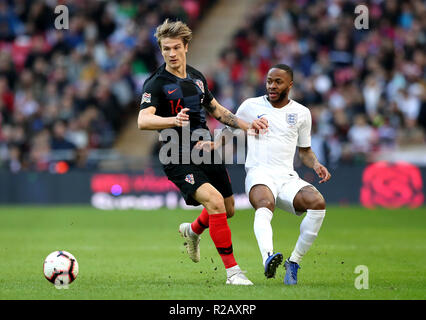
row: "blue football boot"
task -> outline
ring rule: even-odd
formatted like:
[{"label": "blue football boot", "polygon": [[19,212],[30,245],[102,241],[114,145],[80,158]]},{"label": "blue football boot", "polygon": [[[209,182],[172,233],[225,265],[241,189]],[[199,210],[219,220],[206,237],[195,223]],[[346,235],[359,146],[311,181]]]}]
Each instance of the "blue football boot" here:
[{"label": "blue football boot", "polygon": [[289,285],[296,285],[297,283],[297,273],[299,268],[302,268],[297,263],[289,261],[289,259],[287,259],[284,264],[285,270],[286,268],[286,273],[284,279],[284,284]]},{"label": "blue football boot", "polygon": [[274,278],[278,267],[282,262],[283,260],[283,256],[280,252],[273,254],[268,257],[265,262],[265,270],[264,275],[265,273],[266,278]]}]

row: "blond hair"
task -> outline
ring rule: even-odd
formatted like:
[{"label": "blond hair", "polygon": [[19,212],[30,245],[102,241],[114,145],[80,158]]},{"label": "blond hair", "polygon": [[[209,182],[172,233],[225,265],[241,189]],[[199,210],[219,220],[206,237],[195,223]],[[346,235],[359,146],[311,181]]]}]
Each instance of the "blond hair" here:
[{"label": "blond hair", "polygon": [[167,18],[162,24],[157,27],[155,35],[157,39],[158,44],[161,50],[161,40],[165,38],[178,38],[182,39],[184,45],[188,44],[192,38],[192,32],[190,28],[186,24],[181,21],[170,21]]}]

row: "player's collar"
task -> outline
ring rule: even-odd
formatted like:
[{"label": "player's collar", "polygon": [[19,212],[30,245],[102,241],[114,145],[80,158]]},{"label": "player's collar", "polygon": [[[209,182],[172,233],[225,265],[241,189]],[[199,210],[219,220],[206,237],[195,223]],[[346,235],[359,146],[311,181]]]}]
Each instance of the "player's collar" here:
[{"label": "player's collar", "polygon": [[159,76],[165,77],[168,79],[175,81],[176,79],[179,80],[188,80],[192,79],[189,72],[188,67],[188,65],[186,65],[186,71],[187,77],[185,78],[181,78],[174,75],[168,71],[166,69],[166,63],[163,63],[163,65],[159,67]]}]

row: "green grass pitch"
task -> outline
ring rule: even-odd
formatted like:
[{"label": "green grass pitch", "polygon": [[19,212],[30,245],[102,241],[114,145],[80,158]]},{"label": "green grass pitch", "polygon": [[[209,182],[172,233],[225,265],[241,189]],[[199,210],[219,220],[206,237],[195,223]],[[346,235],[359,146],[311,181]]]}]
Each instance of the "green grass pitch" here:
[{"label": "green grass pitch", "polygon": [[[265,279],[259,251],[253,231],[253,210],[237,210],[236,216],[229,220],[236,260],[255,285],[250,287],[225,286],[225,269],[206,229],[201,241],[201,261],[196,264],[188,258],[177,229],[181,222],[190,222],[198,215],[198,211],[171,210],[145,211],[102,211],[83,206],[59,207],[1,206],[0,214],[0,299],[111,299],[242,300],[331,299],[426,299],[426,208],[390,210],[383,209],[369,210],[359,207],[329,207],[322,228],[316,241],[302,261],[298,286],[283,286],[284,267],[280,267],[275,279]],[[54,250],[66,250],[75,255],[78,261],[80,270],[78,277],[68,290],[58,290],[43,277],[42,266],[45,257]],[[301,218],[278,210],[272,220],[275,250],[289,256],[297,240]],[[359,265],[368,266],[368,289],[357,290],[354,285],[357,275],[354,269]]]}]

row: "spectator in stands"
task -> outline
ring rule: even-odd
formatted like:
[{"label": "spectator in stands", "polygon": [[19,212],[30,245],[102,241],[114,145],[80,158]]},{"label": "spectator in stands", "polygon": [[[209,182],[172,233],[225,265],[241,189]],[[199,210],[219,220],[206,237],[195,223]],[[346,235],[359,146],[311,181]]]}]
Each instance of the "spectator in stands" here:
[{"label": "spectator in stands", "polygon": [[85,165],[94,166],[88,161],[91,149],[111,148],[125,117],[140,102],[133,99],[139,95],[141,84],[158,65],[158,48],[153,38],[154,28],[163,17],[177,17],[195,24],[212,0],[195,1],[189,0],[178,0],[158,2],[149,0],[99,1],[62,1],[61,4],[68,6],[70,15],[70,30],[55,30],[54,25],[56,1],[28,1],[24,0],[10,1],[0,0],[0,166],[6,167],[15,172],[22,170],[49,170],[49,165],[62,156],[57,150],[73,150],[76,156],[76,167],[83,169]]},{"label": "spectator in stands", "polygon": [[354,155],[359,158],[363,159],[368,159],[372,151],[374,151],[374,147],[377,142],[377,135],[373,127],[370,126],[367,122],[365,115],[359,113],[355,118],[354,123],[351,127],[348,132],[348,139],[351,144],[351,148]]},{"label": "spectator in stands", "polygon": [[[237,94],[234,105],[238,105],[247,97],[242,94],[241,83],[246,83],[245,78],[253,68],[262,69],[260,56],[266,57],[270,64],[282,62],[291,65],[300,86],[294,87],[293,97],[303,101],[312,111],[325,102],[328,116],[319,123],[315,139],[331,141],[338,159],[330,151],[330,157],[335,161],[374,160],[375,151],[393,149],[399,144],[424,146],[425,142],[425,130],[419,126],[426,126],[426,107],[422,107],[425,95],[424,76],[425,65],[423,19],[425,8],[423,1],[413,0],[401,2],[393,0],[368,2],[370,22],[370,30],[357,30],[353,25],[355,3],[349,0],[335,1],[295,1],[291,2],[266,0],[258,3],[247,20],[236,33],[234,40],[223,52],[235,52],[244,51],[244,55],[222,56],[222,62],[231,73],[218,68],[213,75],[219,96],[227,93],[231,85]],[[368,142],[364,147],[358,133]],[[257,83],[250,83],[247,87],[256,88]],[[260,77],[256,80],[260,83],[265,79]],[[371,150],[373,157],[366,157]],[[238,73],[232,72],[238,66]],[[235,74],[241,75],[236,79]]]},{"label": "spectator in stands", "polygon": [[[294,98],[303,101],[312,109],[319,108],[318,138],[330,142],[330,161],[350,161],[356,149],[347,135],[358,114],[363,114],[371,127],[377,128],[379,149],[395,148],[400,144],[425,145],[426,115],[424,73],[426,62],[424,50],[424,2],[419,0],[398,1],[394,0],[367,1],[370,30],[358,30],[353,26],[355,2],[351,0],[331,1],[296,1],[262,0],[255,3],[247,18],[210,73],[206,75],[216,96],[223,96],[230,102],[229,107],[238,105],[249,96],[263,94],[265,73],[271,65],[281,62],[291,65],[299,85],[293,89]],[[68,137],[80,147],[87,137],[85,159],[95,148],[111,148],[125,118],[140,101],[133,101],[132,97],[139,96],[142,83],[159,64],[157,46],[154,36],[155,26],[167,16],[185,19],[192,26],[197,24],[205,11],[214,0],[186,0],[160,1],[145,0],[105,1],[61,1],[70,8],[70,30],[58,30],[54,28],[54,1],[0,0],[0,162],[0,166],[7,167],[13,153],[14,168],[48,170],[52,129],[57,120],[66,120],[69,124]]]},{"label": "spectator in stands", "polygon": [[77,148],[76,147],[73,143],[66,139],[66,134],[67,128],[65,122],[61,120],[59,120],[54,123],[53,130],[53,132],[50,144],[51,149],[54,150],[74,150]]}]

